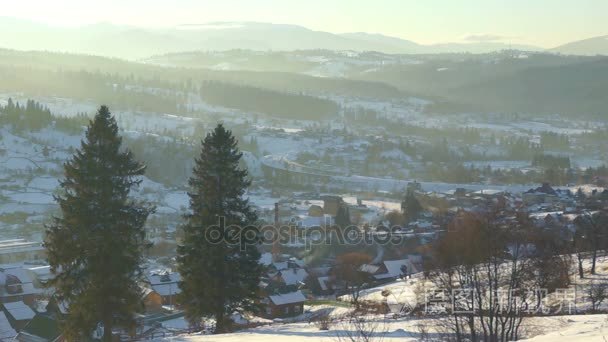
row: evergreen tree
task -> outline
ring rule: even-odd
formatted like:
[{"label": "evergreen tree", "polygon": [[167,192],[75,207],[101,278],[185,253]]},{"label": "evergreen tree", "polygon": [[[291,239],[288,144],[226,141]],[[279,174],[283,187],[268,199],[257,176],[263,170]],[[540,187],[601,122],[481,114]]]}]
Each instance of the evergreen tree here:
[{"label": "evergreen tree", "polygon": [[408,221],[417,219],[423,208],[422,207],[415,195],[415,191],[412,189],[407,189],[405,197],[401,204],[402,211],[406,216]]},{"label": "evergreen tree", "polygon": [[[178,246],[178,268],[182,278],[180,300],[191,323],[198,323],[202,317],[214,317],[216,321],[216,333],[224,332],[228,329],[226,316],[236,311],[255,309],[259,281],[262,269],[258,262],[261,255],[257,249],[258,229],[253,227],[257,220],[257,215],[243,195],[250,184],[246,170],[239,167],[239,162],[242,156],[238,149],[236,140],[230,131],[219,124],[212,133],[208,134],[202,142],[202,151],[196,160],[192,176],[189,181],[190,211],[185,217],[183,245]],[[244,229],[226,231],[225,227],[249,227],[247,234]],[[220,233],[219,238],[214,238],[214,233]]]},{"label": "evergreen tree", "polygon": [[348,206],[344,205],[340,205],[337,212],[335,219],[336,224],[339,228],[343,229],[351,225],[350,216],[350,212]]},{"label": "evergreen tree", "polygon": [[131,189],[138,186],[145,169],[144,165],[136,161],[130,151],[121,148],[121,140],[116,122],[106,106],[101,106],[95,117],[90,123],[80,147],[71,159],[64,164],[65,175],[61,183],[62,193],[54,198],[59,204],[62,213],[61,217],[56,217],[47,227],[45,245],[48,251],[48,258],[54,277],[49,284],[56,289],[57,299],[67,304],[69,312],[63,327],[65,335],[71,340],[81,341],[88,338],[99,322],[104,324],[104,341],[111,341],[111,331],[114,326],[129,328],[134,327],[134,315],[141,306],[141,290],[138,283],[142,275],[143,252],[149,245],[145,238],[144,224],[148,216],[154,209],[151,205],[131,199],[129,195]]}]

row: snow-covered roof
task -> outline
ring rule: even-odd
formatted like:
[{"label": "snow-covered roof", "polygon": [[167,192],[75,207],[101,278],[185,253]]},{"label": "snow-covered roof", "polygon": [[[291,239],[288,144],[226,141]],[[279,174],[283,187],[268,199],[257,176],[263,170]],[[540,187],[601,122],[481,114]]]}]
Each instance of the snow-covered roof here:
[{"label": "snow-covered roof", "polygon": [[162,272],[160,273],[154,273],[147,276],[148,280],[152,286],[153,285],[154,285],[170,283],[176,283],[180,281],[181,277],[179,273],[175,272]]},{"label": "snow-covered roof", "polygon": [[181,293],[181,289],[179,287],[177,283],[167,283],[163,284],[151,285],[152,289],[160,295],[163,296],[168,296],[177,294]]},{"label": "snow-covered roof", "polygon": [[50,266],[46,265],[47,266],[39,266],[31,267],[27,268],[27,270],[35,275],[39,280],[44,281],[54,278],[50,270]]},{"label": "snow-covered roof", "polygon": [[21,301],[13,302],[3,304],[8,313],[16,320],[30,320],[35,316],[35,312]]},{"label": "snow-covered roof", "polygon": [[272,253],[266,252],[267,253],[262,253],[260,258],[259,263],[262,265],[268,266],[272,264]]},{"label": "snow-covered roof", "polygon": [[407,268],[408,273],[416,273],[416,270],[412,263],[409,259],[402,259],[400,260],[388,260],[384,261],[384,265],[386,266],[387,272],[391,277],[398,277],[402,275],[402,266],[408,267]]},{"label": "snow-covered roof", "polygon": [[293,268],[291,269],[286,269],[281,271],[281,276],[284,281],[286,285],[294,285],[304,281],[304,280],[308,275],[308,274],[305,269],[299,268]]},{"label": "snow-covered roof", "polygon": [[277,262],[279,261],[275,262],[272,262],[272,264],[276,270],[280,270],[287,269],[288,267],[288,262],[286,261]]},{"label": "snow-covered roof", "polygon": [[430,228],[433,226],[432,222],[431,222],[424,220],[418,220],[414,222],[409,225],[415,226],[419,228]]},{"label": "snow-covered roof", "polygon": [[4,341],[12,339],[13,337],[17,335],[16,331],[13,329],[8,320],[4,312],[0,310],[0,340]]},{"label": "snow-covered roof", "polygon": [[322,276],[317,278],[319,284],[322,291],[326,291],[331,288],[329,283],[331,278],[328,276]]},{"label": "snow-covered roof", "polygon": [[324,226],[333,224],[334,222],[333,218],[329,215],[325,215],[320,217],[312,216],[307,216],[301,217],[299,222],[298,223],[298,227],[303,228],[321,227]]},{"label": "snow-covered roof", "polygon": [[306,299],[304,295],[303,295],[301,291],[297,291],[293,292],[283,294],[271,295],[270,294],[269,298],[275,306],[276,305],[280,305],[297,303],[306,301]]},{"label": "snow-covered roof", "polygon": [[359,270],[362,272],[364,272],[372,274],[376,272],[377,272],[380,267],[381,266],[368,264],[364,264],[360,266]]}]

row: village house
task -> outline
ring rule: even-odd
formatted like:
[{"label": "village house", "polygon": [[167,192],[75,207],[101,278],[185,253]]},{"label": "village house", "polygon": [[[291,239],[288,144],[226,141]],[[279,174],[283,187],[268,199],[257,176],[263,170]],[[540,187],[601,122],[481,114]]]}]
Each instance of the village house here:
[{"label": "village house", "polygon": [[148,275],[147,280],[150,288],[159,295],[162,299],[162,305],[176,305],[176,297],[181,291],[179,284],[181,278],[178,272],[174,272],[165,271],[161,272],[156,272]]},{"label": "village house", "polygon": [[337,214],[339,209],[344,203],[342,197],[338,196],[330,195],[325,195],[327,196],[322,196],[323,203],[323,210],[325,214],[335,217]]},{"label": "village house", "polygon": [[528,205],[532,204],[549,203],[554,203],[559,200],[558,193],[547,183],[543,183],[542,186],[538,187],[534,189],[531,189],[523,193],[522,196],[524,203]]},{"label": "village house", "polygon": [[64,341],[59,325],[59,323],[53,316],[46,314],[36,314],[33,319],[29,321],[21,331],[16,336],[15,340],[21,342],[60,342]]},{"label": "village house", "polygon": [[408,257],[404,259],[394,260],[385,260],[373,274],[375,279],[384,281],[388,280],[392,280],[403,277],[409,276],[413,274],[418,273],[422,271],[422,260],[421,256],[417,255],[408,255]]},{"label": "village house", "polygon": [[13,328],[10,323],[3,311],[0,311],[0,341],[8,341],[15,337],[17,333]]},{"label": "village house", "polygon": [[291,292],[279,294],[272,294],[267,296],[262,302],[267,305],[264,314],[266,318],[281,318],[297,316],[303,313],[303,309],[306,298],[300,290]]},{"label": "village house", "polygon": [[34,287],[32,275],[20,265],[0,265],[0,303],[5,303],[22,301],[29,305],[33,305],[37,295],[41,294],[45,290]]},{"label": "village house", "polygon": [[143,288],[142,299],[144,306],[145,312],[151,313],[163,311],[162,305],[163,307],[163,300],[162,296],[151,288]]},{"label": "village house", "polygon": [[33,319],[36,314],[31,308],[21,301],[17,301],[15,302],[3,303],[2,306],[3,311],[11,325],[15,330],[19,331],[26,326],[29,321]]}]

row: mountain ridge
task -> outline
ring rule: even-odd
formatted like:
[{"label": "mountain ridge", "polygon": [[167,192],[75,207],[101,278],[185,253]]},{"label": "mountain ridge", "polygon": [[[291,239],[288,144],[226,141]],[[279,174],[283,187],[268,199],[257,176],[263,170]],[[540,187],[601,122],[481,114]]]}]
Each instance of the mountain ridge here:
[{"label": "mountain ridge", "polygon": [[299,25],[252,22],[215,22],[199,24],[186,24],[162,28],[145,28],[107,23],[92,24],[79,27],[60,27],[7,17],[0,17],[0,29],[9,30],[12,34],[0,36],[0,47],[22,50],[43,50],[91,54],[129,59],[138,59],[160,54],[191,51],[195,50],[218,51],[237,49],[284,51],[322,49],[364,51],[374,51],[397,54],[425,54],[454,52],[459,53],[463,52],[480,53],[512,48],[536,50],[541,48],[530,46],[513,46],[501,43],[456,43],[424,45],[405,39],[378,34],[359,32],[340,34],[313,30]]},{"label": "mountain ridge", "polygon": [[580,55],[608,55],[608,35],[602,35],[604,36],[599,36],[576,41],[570,42],[553,48],[549,51],[565,54]]}]

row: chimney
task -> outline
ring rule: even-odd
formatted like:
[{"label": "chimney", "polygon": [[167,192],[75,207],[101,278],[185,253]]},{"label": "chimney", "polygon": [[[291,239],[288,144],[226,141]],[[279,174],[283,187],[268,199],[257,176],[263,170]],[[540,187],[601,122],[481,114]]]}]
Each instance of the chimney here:
[{"label": "chimney", "polygon": [[280,203],[276,202],[274,208],[274,224],[275,234],[272,249],[272,258],[273,262],[278,262],[279,260],[280,249],[279,242],[279,204]]},{"label": "chimney", "polygon": [[275,228],[278,228],[279,224],[279,204],[277,201],[274,206],[274,222]]}]

